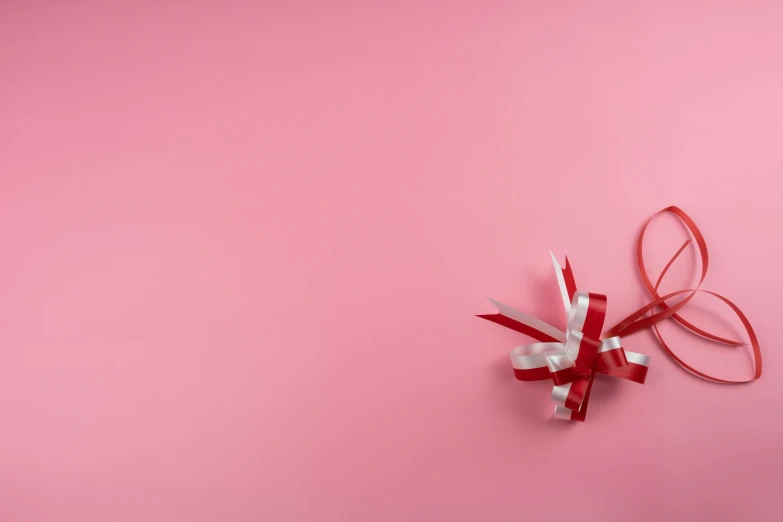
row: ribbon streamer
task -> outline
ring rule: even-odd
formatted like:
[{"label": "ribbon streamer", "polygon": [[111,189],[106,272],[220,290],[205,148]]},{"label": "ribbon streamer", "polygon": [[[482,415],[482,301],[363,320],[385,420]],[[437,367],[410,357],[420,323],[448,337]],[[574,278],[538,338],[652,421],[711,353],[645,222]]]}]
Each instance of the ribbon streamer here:
[{"label": "ribbon streamer", "polygon": [[[552,400],[555,404],[555,419],[584,421],[595,374],[599,373],[643,384],[648,370],[649,356],[624,350],[621,339],[649,327],[653,330],[665,351],[679,364],[695,375],[717,383],[744,383],[760,378],[762,366],[760,349],[757,338],[747,318],[736,305],[723,296],[700,288],[706,276],[709,258],[706,243],[699,229],[688,215],[673,205],[660,211],[647,221],[640,232],[637,247],[637,261],[643,282],[652,299],[650,303],[635,311],[602,334],[608,300],[605,295],[578,291],[568,258],[563,269],[550,251],[568,321],[564,332],[535,317],[490,299],[498,310],[497,314],[477,316],[522,333],[541,342],[515,348],[510,354],[515,377],[521,381],[553,380]],[[696,326],[682,318],[678,312],[690,302],[698,291],[715,297],[727,304],[739,318],[749,337],[753,353],[755,373],[751,379],[736,381],[721,379],[696,370],[678,357],[664,341],[656,324],[670,318],[688,330],[709,340],[734,346],[743,346],[743,343],[718,336]],[[691,242],[687,240],[668,262],[654,285],[647,273],[642,253],[643,237],[650,223],[657,215],[668,212],[680,219],[694,238],[701,258],[701,275],[696,288],[676,291],[662,296],[658,295],[658,289],[669,268]],[[668,304],[674,297],[683,297],[677,304]]]}]

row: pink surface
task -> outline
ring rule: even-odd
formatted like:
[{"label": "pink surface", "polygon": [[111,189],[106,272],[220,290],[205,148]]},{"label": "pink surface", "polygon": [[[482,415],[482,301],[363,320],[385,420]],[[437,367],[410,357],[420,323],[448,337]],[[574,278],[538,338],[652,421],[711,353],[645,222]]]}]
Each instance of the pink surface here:
[{"label": "pink surface", "polygon": [[[222,2],[40,2],[4,1],[0,9],[0,514],[1,521],[414,521],[418,520],[777,521],[783,463],[779,343],[781,225],[783,5],[778,2],[676,2],[631,8],[626,2],[472,2],[289,3],[228,6]],[[586,424],[550,421],[549,384],[514,382],[506,353],[528,339],[472,316],[494,311],[485,294],[563,325],[548,249],[571,259],[580,287],[609,295],[609,322],[646,301],[633,261],[636,234],[648,215],[668,204],[682,205],[702,227],[713,256],[705,287],[730,297],[749,315],[761,341],[765,366],[761,381],[737,388],[708,384],[681,371],[646,332],[628,339],[628,348],[653,356],[646,386],[603,379],[596,383]],[[746,351],[705,344],[667,324],[665,332],[689,361],[724,377],[752,375]],[[663,218],[649,237],[654,273],[681,242],[682,231]],[[716,322],[705,310],[726,311],[702,298],[685,315]],[[671,288],[687,284],[693,256],[672,277]]]}]

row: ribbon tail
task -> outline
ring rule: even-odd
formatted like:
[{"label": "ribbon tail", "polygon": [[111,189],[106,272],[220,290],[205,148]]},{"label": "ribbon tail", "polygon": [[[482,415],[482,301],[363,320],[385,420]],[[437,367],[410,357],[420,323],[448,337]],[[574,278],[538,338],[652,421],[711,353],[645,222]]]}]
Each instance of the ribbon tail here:
[{"label": "ribbon tail", "polygon": [[496,307],[500,313],[496,314],[478,315],[477,317],[491,321],[524,334],[532,338],[542,342],[564,342],[566,338],[565,333],[553,326],[535,317],[515,309],[509,306],[494,300],[489,299]]},{"label": "ribbon tail", "polygon": [[576,291],[576,286],[573,274],[567,256],[565,262],[565,268],[561,267],[554,254],[550,250],[550,255],[554,266],[559,288],[560,290],[566,312],[569,312],[574,295]]}]

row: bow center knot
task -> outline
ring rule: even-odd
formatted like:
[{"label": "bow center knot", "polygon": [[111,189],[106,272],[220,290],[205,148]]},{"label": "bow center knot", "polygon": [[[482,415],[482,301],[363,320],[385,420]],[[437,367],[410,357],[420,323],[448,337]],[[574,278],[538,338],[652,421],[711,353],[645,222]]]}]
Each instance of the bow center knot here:
[{"label": "bow center knot", "polygon": [[592,371],[592,367],[584,362],[580,360],[575,360],[573,367],[574,372],[578,375],[586,377],[591,375]]}]

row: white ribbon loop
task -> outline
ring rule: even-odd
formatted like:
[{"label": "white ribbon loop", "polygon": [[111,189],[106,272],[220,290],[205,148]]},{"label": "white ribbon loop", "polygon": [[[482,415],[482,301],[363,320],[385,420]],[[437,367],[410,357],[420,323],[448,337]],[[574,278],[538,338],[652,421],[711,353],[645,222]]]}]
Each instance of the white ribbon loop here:
[{"label": "white ribbon loop", "polygon": [[513,369],[526,370],[544,367],[548,366],[548,357],[556,355],[562,352],[563,343],[558,343],[553,342],[549,343],[536,343],[517,347],[512,350],[510,355]]}]

